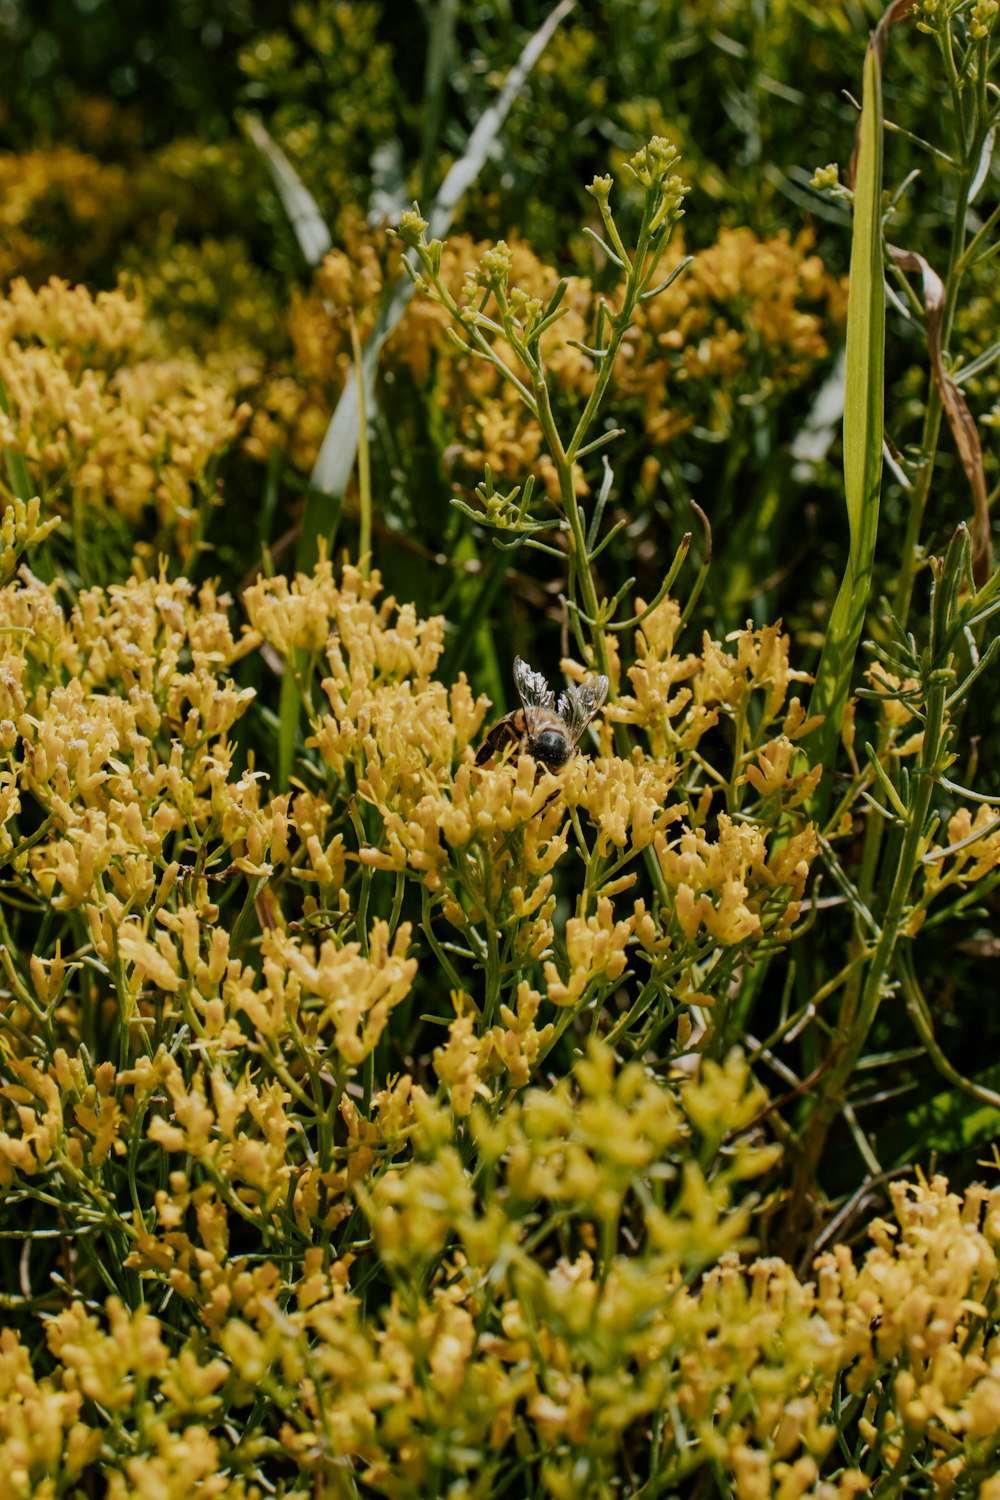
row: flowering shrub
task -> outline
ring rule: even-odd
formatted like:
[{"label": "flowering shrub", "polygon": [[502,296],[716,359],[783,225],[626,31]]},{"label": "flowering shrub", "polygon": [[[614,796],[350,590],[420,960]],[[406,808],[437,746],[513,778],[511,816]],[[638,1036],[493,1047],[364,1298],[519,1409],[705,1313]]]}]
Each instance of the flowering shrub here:
[{"label": "flowering shrub", "polygon": [[[381,598],[378,578],[322,560],[311,577],[262,579],[243,596],[250,625],[234,635],[224,596],[163,576],[81,593],[71,610],[27,571],[3,588],[4,852],[13,904],[5,920],[4,1120],[0,1143],[7,1221],[32,1233],[16,1308],[50,1310],[40,1364],[13,1327],[4,1334],[3,1437],[7,1494],[57,1494],[98,1469],[111,1495],[309,1493],[479,1493],[533,1472],[546,1493],[593,1492],[625,1473],[633,1490],[708,1471],[729,1475],[734,1494],[851,1495],[868,1485],[872,1462],[930,1464],[955,1477],[990,1473],[1000,1392],[988,1349],[1000,1207],[997,1191],[952,1195],[943,1181],[894,1189],[897,1224],[875,1226],[875,1248],[857,1262],[844,1247],[821,1257],[808,1284],[779,1259],[746,1262],[758,1181],[774,1175],[781,1150],[758,1135],[767,1098],[735,1051],[713,1062],[711,1042],[739,963],[793,931],[818,836],[800,810],[816,771],[790,776],[788,752],[803,725],[784,636],[756,629],[677,657],[678,608],[668,600],[645,617],[597,752],[540,774],[529,756],[478,769],[471,761],[487,704],[436,679],[445,623]],[[230,735],[254,696],[231,681],[238,662],[264,646],[295,664],[312,723],[297,787],[278,795],[236,764]],[[422,975],[421,994],[453,992],[441,1042],[400,1069],[375,1059],[413,1034],[412,995]],[[709,777],[700,750],[724,714],[743,724],[741,757]],[[543,1082],[580,1023],[598,1033],[558,1083]],[[628,894],[650,856],[667,895],[651,905]],[[572,850],[585,871],[570,918],[557,918]],[[612,717],[649,741],[623,762],[611,746]],[[53,1273],[57,1288],[105,1284],[106,1308],[44,1290]],[[720,779],[741,816],[708,813]],[[650,1048],[675,1065],[652,1070]]]},{"label": "flowering shrub", "polygon": [[[686,258],[676,236],[689,191],[666,133],[621,158],[625,202],[610,176],[589,184],[591,260],[561,277],[526,239],[436,238],[415,205],[384,240],[356,202],[361,146],[344,124],[368,97],[367,131],[391,118],[377,6],[300,9],[297,42],[278,31],[246,48],[243,69],[303,152],[351,145],[336,176],[338,244],[287,303],[292,354],[282,350],[273,281],[235,235],[164,248],[144,282],[102,291],[41,278],[44,209],[63,191],[75,217],[118,176],[61,151],[0,160],[14,278],[0,300],[0,1293],[0,1500],[555,1496],[845,1500],[862,1493],[1000,1500],[1000,1188],[905,1166],[922,1146],[914,1116],[894,1153],[883,1102],[938,1076],[995,1122],[1000,1101],[989,1073],[967,1078],[951,1055],[977,1021],[965,991],[952,1007],[940,971],[989,940],[975,927],[1000,881],[1000,841],[988,744],[977,745],[977,684],[995,662],[1000,573],[981,577],[964,526],[900,566],[899,608],[875,619],[869,659],[838,723],[816,710],[810,638],[762,614],[717,628],[748,564],[754,505],[734,520],[732,487],[704,519],[699,569],[654,496],[658,480],[681,483],[685,438],[731,445],[731,474],[823,362],[844,321],[844,291],[804,233],[730,227]],[[399,566],[392,526],[378,557],[340,555],[328,534],[291,566],[265,548],[283,490],[307,467],[406,266],[416,293],[386,342],[378,419],[400,417],[386,451],[419,429],[458,491],[437,545],[455,580],[441,601]],[[512,650],[483,623],[501,584],[541,602],[538,629],[512,605],[518,635],[604,709],[575,725],[572,696],[550,709],[576,751],[554,769],[529,717],[489,736]],[[917,23],[976,84],[985,80],[995,5],[919,5]],[[336,46],[345,118],[318,132],[307,53]],[[223,158],[180,144],[166,150],[192,200]],[[364,424],[356,494],[370,535],[373,486]],[[985,133],[994,104],[984,84],[962,120]],[[959,354],[933,387],[955,410]],[[576,24],[566,53],[578,68],[593,48]],[[916,537],[927,498],[917,476],[907,525]],[[959,239],[970,221],[971,171],[956,209]],[[724,580],[710,599],[713,541]],[[229,533],[213,551],[209,510]],[[546,87],[572,85],[549,60]]]},{"label": "flowering shrub", "polygon": [[[641,436],[647,476],[664,460],[663,447],[697,424],[713,430],[715,439],[731,431],[741,401],[765,383],[771,402],[800,386],[827,352],[826,327],[842,323],[842,292],[803,238],[793,245],[786,233],[761,241],[751,230],[725,231],[716,245],[694,254],[688,272],[660,298],[641,308],[617,364],[617,410]],[[371,332],[386,282],[399,274],[399,254],[379,254],[369,227],[353,224],[345,231],[345,248],[330,251],[318,269],[312,294],[295,302],[289,317],[294,356],[287,371],[270,377],[254,427],[253,451],[262,457],[274,442],[286,448],[296,466],[312,467],[335,400],[352,365],[349,319],[353,318],[363,339]],[[555,483],[541,430],[497,371],[470,359],[448,336],[450,318],[439,305],[418,299],[411,304],[388,343],[384,367],[391,381],[406,377],[430,406],[446,466],[466,483],[487,464],[498,479],[514,482],[535,465],[548,485]],[[561,299],[561,319],[545,332],[543,346],[554,400],[580,411],[594,388],[596,371],[586,343],[604,292],[587,277],[570,276]],[[440,277],[451,296],[467,302],[467,278],[474,276],[489,247],[460,235],[443,248]],[[524,295],[547,303],[561,277],[523,241],[510,244],[511,273]],[[667,267],[679,265],[683,253],[671,251]]]},{"label": "flowering shrub", "polygon": [[0,443],[27,464],[31,484],[49,509],[74,512],[78,541],[76,562],[82,580],[91,575],[83,549],[81,511],[112,512],[135,523],[146,508],[155,508],[160,536],[186,555],[201,525],[201,511],[215,499],[217,463],[250,414],[237,403],[232,375],[189,359],[165,356],[145,318],[141,296],[130,296],[124,288],[95,295],[54,280],[34,292],[24,280],[15,280],[0,308],[0,375],[6,395],[0,418]]}]

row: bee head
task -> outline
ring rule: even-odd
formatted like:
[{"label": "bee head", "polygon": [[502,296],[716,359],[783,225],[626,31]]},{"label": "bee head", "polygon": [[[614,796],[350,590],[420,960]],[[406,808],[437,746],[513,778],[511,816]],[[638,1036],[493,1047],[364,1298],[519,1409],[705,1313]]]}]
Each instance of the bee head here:
[{"label": "bee head", "polygon": [[563,767],[571,757],[574,751],[574,746],[565,734],[553,729],[545,729],[532,739],[530,748],[533,755],[549,769],[554,771]]}]

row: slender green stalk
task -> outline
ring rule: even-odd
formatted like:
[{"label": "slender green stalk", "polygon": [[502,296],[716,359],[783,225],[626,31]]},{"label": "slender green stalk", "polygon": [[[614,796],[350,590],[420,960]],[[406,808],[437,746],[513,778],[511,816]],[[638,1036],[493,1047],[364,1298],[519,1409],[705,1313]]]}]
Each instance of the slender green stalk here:
[{"label": "slender green stalk", "polygon": [[359,567],[362,577],[368,578],[371,565],[372,531],[372,503],[371,472],[365,388],[362,376],[362,353],[356,321],[352,313],[350,317],[350,331],[358,393],[358,483],[360,526],[358,550]]}]

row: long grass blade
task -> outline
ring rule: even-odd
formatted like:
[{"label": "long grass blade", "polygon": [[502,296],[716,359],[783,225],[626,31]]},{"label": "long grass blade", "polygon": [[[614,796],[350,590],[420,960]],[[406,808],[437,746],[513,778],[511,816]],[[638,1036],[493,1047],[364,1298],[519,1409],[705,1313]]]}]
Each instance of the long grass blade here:
[{"label": "long grass blade", "polygon": [[421,159],[419,182],[421,195],[425,197],[431,192],[439,137],[444,111],[444,101],[450,73],[458,11],[458,0],[436,0],[429,29],[424,84]]},{"label": "long grass blade", "polygon": [[807,739],[811,759],[832,762],[847,700],[868,603],[877,536],[881,482],[884,413],[885,304],[881,226],[881,199],[883,168],[883,120],[880,47],[869,46],[865,62],[862,112],[858,137],[846,345],[844,428],[844,472],[850,543],[847,567],[833,608],[811,698],[809,713],[824,715],[823,722]]},{"label": "long grass blade", "polygon": [[258,117],[251,115],[245,119],[245,129],[250,139],[267,162],[278,193],[305,260],[311,266],[317,265],[332,246],[332,236],[315,200],[300,178],[286,155],[272,138]]},{"label": "long grass blade", "polygon": [[[360,407],[356,373],[351,369],[327,429],[310,478],[310,486],[297,553],[298,567],[307,571],[314,565],[318,552],[318,538],[327,536],[337,515],[355,463],[359,436]],[[413,283],[407,278],[396,283],[362,348],[360,364],[366,411],[374,411],[376,373],[382,347],[398,323],[414,291]]]},{"label": "long grass blade", "polygon": [[359,530],[358,561],[362,577],[367,578],[370,570],[372,538],[372,495],[367,413],[365,399],[365,382],[357,377],[361,369],[361,346],[356,320],[351,312],[350,319],[350,331],[359,406],[358,415],[358,454],[360,526]]},{"label": "long grass blade", "polygon": [[470,135],[464,153],[452,166],[445,178],[429,216],[431,237],[441,237],[447,233],[456,209],[463,195],[474,183],[486,160],[493,142],[499,133],[518,93],[561,23],[575,7],[576,0],[561,0],[526,44],[510,73],[498,98],[482,115]]},{"label": "long grass blade", "polygon": [[[439,239],[447,233],[462,196],[476,180],[520,90],[559,25],[575,6],[576,0],[561,0],[540,28],[529,39],[495,103],[486,110],[470,134],[465,151],[448,172],[428,216],[431,236]],[[348,377],[326,433],[311,476],[313,499],[306,512],[298,558],[299,566],[307,568],[315,561],[317,538],[325,533],[325,497],[342,497],[354,466],[358,435],[358,393],[353,371]],[[415,290],[412,280],[405,275],[395,284],[364,346],[361,363],[367,410],[373,410],[375,379],[380,351],[402,316]]]}]

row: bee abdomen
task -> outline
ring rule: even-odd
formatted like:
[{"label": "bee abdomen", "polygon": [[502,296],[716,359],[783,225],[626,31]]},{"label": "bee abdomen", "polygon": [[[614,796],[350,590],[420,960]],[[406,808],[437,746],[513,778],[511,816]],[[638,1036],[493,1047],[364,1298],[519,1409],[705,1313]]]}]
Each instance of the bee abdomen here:
[{"label": "bee abdomen", "polygon": [[522,735],[512,721],[513,715],[509,715],[493,725],[476,754],[475,763],[481,767],[511,746],[520,746]]}]

